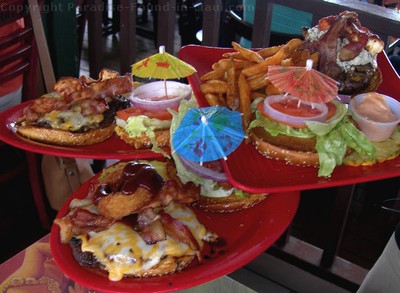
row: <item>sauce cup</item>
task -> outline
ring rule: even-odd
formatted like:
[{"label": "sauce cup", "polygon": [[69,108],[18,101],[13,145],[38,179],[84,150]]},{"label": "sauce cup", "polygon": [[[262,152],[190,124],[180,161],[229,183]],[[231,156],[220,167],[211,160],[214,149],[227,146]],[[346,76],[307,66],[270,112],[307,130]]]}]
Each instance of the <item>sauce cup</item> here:
[{"label": "sauce cup", "polygon": [[161,108],[177,108],[181,100],[185,99],[187,100],[191,98],[192,92],[190,85],[174,81],[154,81],[139,86],[135,88],[130,98],[132,104],[143,109],[150,110],[157,110]]},{"label": "sauce cup", "polygon": [[361,94],[354,97],[349,104],[349,108],[352,113],[353,117],[358,124],[361,130],[367,137],[371,141],[383,141],[389,138],[393,133],[395,129],[400,121],[400,102],[393,98],[385,95],[379,94],[383,96],[390,110],[398,119],[388,122],[381,122],[375,121],[363,115],[360,115],[357,111],[357,107],[363,100],[368,93],[364,93],[366,94]]}]

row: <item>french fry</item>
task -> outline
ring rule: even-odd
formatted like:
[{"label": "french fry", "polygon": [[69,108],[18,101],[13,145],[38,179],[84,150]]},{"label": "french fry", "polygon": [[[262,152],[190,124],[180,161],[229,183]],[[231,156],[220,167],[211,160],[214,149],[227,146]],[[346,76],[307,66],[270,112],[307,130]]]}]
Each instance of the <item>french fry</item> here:
[{"label": "french fry", "polygon": [[227,69],[230,62],[230,59],[220,59],[220,60],[212,65],[212,69],[215,70],[225,70]]},{"label": "french fry", "polygon": [[221,56],[228,59],[241,60],[245,61],[245,60],[249,61],[243,56],[242,56],[240,52],[234,51],[235,52],[231,52],[225,53]]},{"label": "french fry", "polygon": [[302,63],[303,60],[307,60],[308,59],[310,55],[310,51],[306,49],[304,50],[295,50],[287,57],[291,59],[292,59],[294,65],[297,66],[301,63]]},{"label": "french fry", "polygon": [[235,50],[239,52],[240,52],[240,54],[248,60],[252,62],[259,63],[263,62],[264,60],[258,53],[252,50],[245,48],[241,46],[237,43],[236,42],[232,42],[232,45]]},{"label": "french fry", "polygon": [[214,94],[210,93],[206,93],[205,96],[206,101],[207,101],[210,106],[226,106],[226,104],[224,98],[223,99],[222,95]]},{"label": "french fry", "polygon": [[244,129],[247,129],[250,121],[251,115],[251,111],[250,107],[251,101],[250,96],[251,90],[246,78],[245,74],[240,74],[238,79],[239,99],[239,111],[243,114],[242,118],[243,126]]},{"label": "french fry", "polygon": [[251,90],[257,90],[262,88],[266,86],[269,82],[269,81],[266,76],[266,73],[263,73],[258,75],[249,77],[247,79]]},{"label": "french fry", "polygon": [[227,92],[227,85],[226,81],[218,80],[208,80],[207,82],[200,85],[200,90],[201,88],[202,93],[206,94],[207,93],[221,94]]},{"label": "french fry", "polygon": [[257,74],[262,72],[266,72],[268,68],[268,66],[273,65],[280,65],[283,59],[285,59],[290,53],[296,49],[302,44],[302,40],[298,39],[292,39],[289,41],[283,46],[279,49],[277,53],[267,58],[262,62],[247,68],[242,71],[243,75],[249,76]]},{"label": "french fry", "polygon": [[262,92],[256,91],[251,91],[250,96],[250,98],[252,101],[258,98],[265,98],[266,96],[266,94]]},{"label": "french fry", "polygon": [[208,72],[201,76],[201,80],[205,81],[210,80],[214,80],[223,79],[225,76],[225,72],[227,72],[223,69],[215,69],[217,70],[213,70],[209,72]]},{"label": "french fry", "polygon": [[287,58],[283,60],[282,61],[280,65],[283,66],[287,67],[290,66],[294,66],[294,62],[293,62],[292,58]]},{"label": "french fry", "polygon": [[227,83],[226,101],[226,105],[231,109],[236,110],[238,107],[239,101],[237,96],[236,85],[236,72],[233,62],[230,62],[226,73]]},{"label": "french fry", "polygon": [[260,56],[264,58],[264,59],[269,57],[277,53],[283,46],[284,45],[280,45],[278,46],[274,46],[261,49],[258,51],[257,52]]},{"label": "french fry", "polygon": [[265,92],[266,96],[277,95],[282,94],[282,92],[271,83],[269,83],[265,88]]},{"label": "french fry", "polygon": [[236,70],[241,70],[245,68],[254,64],[253,62],[246,60],[233,59],[232,61]]}]

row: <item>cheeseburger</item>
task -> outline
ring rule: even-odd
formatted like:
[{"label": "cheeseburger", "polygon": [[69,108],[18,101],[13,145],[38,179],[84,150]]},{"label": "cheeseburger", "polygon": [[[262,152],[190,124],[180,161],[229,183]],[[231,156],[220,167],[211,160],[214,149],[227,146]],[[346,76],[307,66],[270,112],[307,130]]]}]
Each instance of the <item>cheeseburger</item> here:
[{"label": "cheeseburger", "polygon": [[368,29],[362,26],[358,19],[358,15],[354,12],[344,11],[338,15],[325,17],[320,20],[317,26],[307,29],[303,29],[304,40],[303,49],[309,49],[312,53],[319,52],[318,70],[339,82],[339,93],[353,95],[364,92],[374,91],[378,87],[381,82],[381,73],[377,65],[376,55],[384,49],[384,44],[382,40]]},{"label": "cheeseburger", "polygon": [[167,162],[155,162],[132,161],[119,163],[104,170],[97,179],[92,182],[88,196],[83,199],[74,199],[70,202],[68,214],[55,220],[55,224],[59,225],[61,242],[70,245],[74,257],[79,264],[101,274],[108,274],[108,278],[112,281],[118,281],[123,278],[160,276],[176,272],[183,269],[196,258],[201,262],[202,256],[201,252],[206,241],[215,241],[217,236],[209,231],[200,223],[195,214],[185,203],[193,201],[198,192],[197,188],[178,184],[169,178]]},{"label": "cheeseburger", "polygon": [[132,80],[130,76],[120,76],[117,72],[104,69],[100,72],[98,81],[83,76],[79,78],[67,77],[62,78],[57,81],[54,87],[54,92],[42,96],[36,99],[23,110],[23,114],[17,123],[17,132],[28,139],[47,143],[65,145],[89,145],[103,141],[111,136],[114,132],[115,125],[114,120],[115,112],[124,108],[129,107],[130,103],[128,96],[132,90]]}]

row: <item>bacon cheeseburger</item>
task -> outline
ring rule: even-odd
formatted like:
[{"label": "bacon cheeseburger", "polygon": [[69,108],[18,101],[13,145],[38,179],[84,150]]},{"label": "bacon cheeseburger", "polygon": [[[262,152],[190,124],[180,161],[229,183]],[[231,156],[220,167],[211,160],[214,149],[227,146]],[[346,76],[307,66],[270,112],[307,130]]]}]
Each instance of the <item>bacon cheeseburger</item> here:
[{"label": "bacon cheeseburger", "polygon": [[42,96],[35,100],[27,107],[23,110],[23,114],[17,123],[17,133],[29,139],[47,143],[65,145],[89,145],[103,141],[111,136],[114,132],[114,118],[115,112],[121,109],[129,107],[130,102],[127,96],[132,90],[132,80],[130,76],[120,76],[117,72],[105,69],[99,73],[99,79],[95,80],[82,76],[80,78],[66,77],[59,79],[54,86],[54,92]]},{"label": "bacon cheeseburger", "polygon": [[[199,163],[188,160],[180,156],[176,153],[172,152],[172,156],[176,165],[177,175],[183,183],[191,182],[200,187],[200,197],[193,204],[201,209],[212,212],[231,212],[236,211],[250,207],[262,201],[266,198],[267,194],[252,194],[236,188],[230,184],[224,172],[223,167],[220,161],[204,162],[202,166]],[[171,138],[188,110],[199,106],[195,100],[188,101],[184,101],[180,104],[179,111],[174,113],[171,125]]]},{"label": "bacon cheeseburger", "polygon": [[[289,164],[304,166],[312,166],[319,167],[317,176],[330,176],[336,166],[344,164],[355,166],[369,165],[393,158],[398,155],[400,149],[399,133],[398,128],[388,140],[381,142],[371,142],[357,127],[346,105],[336,100],[325,104],[311,104],[303,101],[299,104],[298,99],[291,96],[278,95],[267,97],[256,105],[255,118],[249,125],[250,136],[257,150],[267,158],[282,160]],[[374,107],[375,103],[370,103],[370,107]]]},{"label": "bacon cheeseburger", "polygon": [[194,212],[184,204],[194,200],[198,194],[198,189],[192,185],[182,185],[168,178],[168,163],[131,161],[117,164],[104,170],[98,178],[93,182],[88,196],[83,199],[74,199],[70,202],[68,214],[55,220],[55,224],[60,225],[60,232],[61,242],[70,245],[75,259],[83,266],[102,274],[107,273],[110,280],[115,281],[131,277],[146,277],[159,276],[176,272],[183,269],[196,257],[200,262],[205,241],[215,241],[218,237],[199,222]]},{"label": "bacon cheeseburger", "polygon": [[353,95],[364,92],[374,91],[378,87],[382,80],[381,73],[377,65],[376,59],[376,55],[384,49],[384,43],[379,37],[366,28],[362,26],[357,17],[359,16],[354,12],[344,11],[338,15],[325,17],[320,20],[317,26],[303,30],[305,41],[301,48],[308,49],[313,53],[318,51],[319,55],[318,70],[339,82],[339,93]]}]

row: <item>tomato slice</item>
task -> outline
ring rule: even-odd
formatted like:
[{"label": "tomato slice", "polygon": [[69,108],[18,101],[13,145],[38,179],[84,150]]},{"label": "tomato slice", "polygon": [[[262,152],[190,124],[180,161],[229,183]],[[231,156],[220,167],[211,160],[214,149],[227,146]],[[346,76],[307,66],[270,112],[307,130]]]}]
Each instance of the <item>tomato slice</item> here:
[{"label": "tomato slice", "polygon": [[336,112],[336,106],[331,102],[330,102],[326,104],[328,106],[328,110],[327,119],[331,118]]},{"label": "tomato slice", "polygon": [[[263,116],[269,119],[277,122],[282,123],[281,121],[278,121],[269,116],[264,110],[263,105],[264,102],[262,101],[257,104],[257,108]],[[292,127],[299,128],[304,128],[307,126],[301,126],[296,124],[284,123]]]},{"label": "tomato slice", "polygon": [[153,118],[161,120],[170,120],[172,119],[172,115],[167,109],[151,110],[147,110],[135,107],[131,107],[117,112],[116,115],[119,118],[125,120],[132,116],[138,116],[142,115],[146,116],[150,118]]},{"label": "tomato slice", "polygon": [[[281,123],[283,122],[279,121],[276,120],[265,112],[263,106],[263,101],[262,101],[257,104],[257,108],[263,116],[271,120],[273,120]],[[336,106],[332,103],[330,102],[326,104],[328,108],[328,111],[326,119],[328,119],[334,115],[336,111]],[[285,122],[287,125],[298,128],[304,128],[307,126],[303,125],[305,126],[294,124],[290,124],[292,123]],[[288,114],[290,114],[289,112]]]}]

